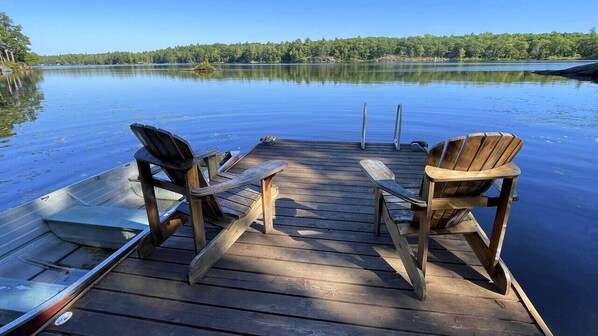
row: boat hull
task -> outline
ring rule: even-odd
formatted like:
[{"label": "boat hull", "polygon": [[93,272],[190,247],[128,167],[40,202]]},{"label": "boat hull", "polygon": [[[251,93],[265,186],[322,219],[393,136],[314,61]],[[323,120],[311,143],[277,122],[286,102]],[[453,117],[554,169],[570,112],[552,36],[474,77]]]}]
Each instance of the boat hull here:
[{"label": "boat hull", "polygon": [[[139,243],[149,232],[143,199],[139,191],[137,163],[132,162],[51,193],[28,203],[0,214],[0,229],[7,233],[0,242],[0,278],[64,285],[64,289],[56,291],[55,295],[28,311],[21,311],[22,315],[0,327],[0,335],[22,335],[33,334],[51,321],[52,317],[69,305],[71,301],[84,293],[134,250]],[[158,207],[162,217],[170,216],[181,204],[181,195],[169,194],[159,201]],[[238,160],[238,153],[218,167],[221,172]],[[19,315],[18,307],[8,307],[4,312]],[[0,306],[0,316],[3,311]]]}]

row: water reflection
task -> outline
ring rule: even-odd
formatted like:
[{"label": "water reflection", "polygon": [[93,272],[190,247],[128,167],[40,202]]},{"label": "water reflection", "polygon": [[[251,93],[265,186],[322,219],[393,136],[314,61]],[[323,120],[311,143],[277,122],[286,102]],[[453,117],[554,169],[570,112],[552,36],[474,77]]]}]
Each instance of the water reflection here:
[{"label": "water reflection", "polygon": [[4,138],[13,135],[13,127],[24,122],[36,120],[38,112],[42,110],[43,93],[39,90],[38,83],[42,80],[43,76],[41,72],[35,71],[30,71],[23,74],[15,74],[0,77],[0,138]]},{"label": "water reflection", "polygon": [[[598,86],[594,83],[531,74],[532,70],[560,69],[578,65],[583,62],[478,63],[269,65],[214,65],[221,70],[208,76],[182,71],[187,65],[96,66],[44,67],[25,78],[0,78],[3,137],[0,142],[0,210],[7,209],[132,160],[139,145],[127,126],[134,122],[153,124],[182,135],[199,149],[210,147],[248,151],[262,135],[309,140],[359,141],[363,101],[368,103],[367,141],[391,143],[396,104],[402,102],[405,108],[403,141],[425,140],[432,144],[457,135],[492,130],[511,132],[523,137],[526,143],[517,163],[524,172],[517,187],[521,199],[513,208],[503,254],[509,267],[555,332],[566,334],[598,334],[593,312],[598,299],[590,284],[598,282],[598,268],[592,268],[597,256],[598,181],[596,175],[598,144]],[[36,120],[42,98],[44,113]],[[28,120],[36,121],[15,126]]]},{"label": "water reflection", "polygon": [[545,66],[534,63],[524,63],[509,67],[508,71],[504,71],[505,65],[490,63],[475,64],[445,63],[423,63],[389,64],[379,63],[377,64],[288,64],[266,65],[244,64],[225,64],[215,65],[218,71],[209,74],[184,71],[190,65],[146,65],[59,67],[44,67],[44,71],[50,71],[73,77],[87,77],[103,75],[121,78],[145,76],[184,79],[201,81],[208,80],[260,80],[279,81],[299,83],[319,83],[323,84],[332,83],[368,84],[397,83],[410,83],[425,84],[443,82],[455,82],[470,83],[478,85],[488,85],[496,83],[544,83],[565,82],[569,79],[556,76],[544,76],[532,74],[532,70],[544,69]]}]

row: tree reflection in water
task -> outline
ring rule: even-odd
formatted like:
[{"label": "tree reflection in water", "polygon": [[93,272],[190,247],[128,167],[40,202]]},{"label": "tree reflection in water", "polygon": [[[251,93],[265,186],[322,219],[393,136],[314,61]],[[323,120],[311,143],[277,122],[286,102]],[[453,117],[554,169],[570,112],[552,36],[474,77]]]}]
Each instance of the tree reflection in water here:
[{"label": "tree reflection in water", "polygon": [[[262,80],[304,83],[334,83],[365,84],[403,83],[425,85],[435,83],[457,82],[469,85],[485,86],[483,85],[529,83],[552,84],[556,81],[567,82],[565,78],[554,76],[545,76],[533,74],[530,70],[536,70],[532,63],[372,63],[339,63],[335,64],[215,64],[217,71],[207,74],[184,70],[190,65],[130,65],[108,66],[75,66],[45,67],[43,71],[49,71],[71,77],[90,77],[103,75],[121,78],[155,77],[202,81],[206,80],[217,81],[242,80]],[[505,70],[505,64],[510,64],[510,68]]]},{"label": "tree reflection in water", "polygon": [[37,113],[43,109],[41,103],[45,97],[39,89],[38,84],[43,78],[41,72],[35,71],[29,71],[21,74],[14,74],[6,76],[0,76],[0,138],[8,137],[14,134],[13,131],[14,126],[29,121],[33,121],[37,119]]}]

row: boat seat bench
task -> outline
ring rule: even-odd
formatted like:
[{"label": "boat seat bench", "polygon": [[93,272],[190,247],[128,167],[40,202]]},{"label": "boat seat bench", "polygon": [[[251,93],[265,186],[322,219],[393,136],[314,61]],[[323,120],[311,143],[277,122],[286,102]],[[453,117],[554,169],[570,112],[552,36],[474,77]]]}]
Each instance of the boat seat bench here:
[{"label": "boat seat bench", "polygon": [[83,206],[77,205],[58,213],[44,218],[53,233],[62,239],[71,242],[88,246],[117,249],[124,245],[126,242],[148,227],[147,215],[144,209],[137,209],[101,206]]},{"label": "boat seat bench", "polygon": [[29,311],[57,294],[67,287],[63,285],[7,278],[0,277],[0,324],[7,324],[19,316]]}]

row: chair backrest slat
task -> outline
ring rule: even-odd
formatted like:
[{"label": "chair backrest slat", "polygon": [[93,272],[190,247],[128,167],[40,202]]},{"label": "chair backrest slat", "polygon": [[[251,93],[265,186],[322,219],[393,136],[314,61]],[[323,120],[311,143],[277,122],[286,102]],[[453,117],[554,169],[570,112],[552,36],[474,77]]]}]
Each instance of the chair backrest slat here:
[{"label": "chair backrest slat", "polygon": [[135,134],[151,154],[159,158],[180,161],[194,158],[194,154],[189,143],[185,140],[167,131],[150,126],[137,124],[132,124],[131,128]]},{"label": "chair backrest slat", "polygon": [[486,159],[486,161],[480,169],[481,170],[485,170],[494,168],[501,165],[500,163],[500,159],[505,153],[505,152],[514,138],[514,136],[510,134],[501,134],[499,139],[490,155]]},{"label": "chair backrest slat", "polygon": [[[169,132],[152,126],[137,124],[132,124],[131,128],[133,132],[144,146],[152,155],[161,160],[168,162],[178,162],[193,159],[194,155],[190,145],[187,141]],[[185,184],[185,172],[165,168],[164,170],[167,175],[174,182],[178,184]]]},{"label": "chair backrest slat", "polygon": [[[480,171],[498,167],[511,162],[523,145],[522,139],[507,133],[476,133],[463,137],[458,137],[438,144],[430,150],[427,163],[434,166],[447,169],[462,171]],[[436,183],[434,197],[469,196],[476,196],[486,192],[493,181],[468,181],[462,182]],[[443,228],[457,224],[468,214],[470,210],[441,210],[432,212],[431,228]]]},{"label": "chair backrest slat", "polygon": [[522,145],[523,144],[521,139],[514,136],[512,140],[505,149],[503,153],[497,161],[495,165],[495,167],[501,166],[512,161],[512,160],[519,151],[521,149]]},{"label": "chair backrest slat", "polygon": [[427,164],[434,167],[438,167],[444,151],[445,142],[441,142],[435,146],[431,149],[428,155]]},{"label": "chair backrest slat", "polygon": [[463,146],[465,142],[465,137],[459,137],[452,139],[446,143],[445,147],[444,152],[440,160],[438,167],[448,169],[454,169],[457,162],[458,162]]},{"label": "chair backrest slat", "polygon": [[162,159],[172,159],[172,154],[165,144],[161,141],[159,132],[156,128],[152,127],[145,127],[143,134],[146,138],[149,145],[147,149],[155,156]]},{"label": "chair backrest slat", "polygon": [[[180,163],[184,161],[193,160],[195,156],[190,144],[184,139],[165,130],[151,126],[134,123],[130,127],[132,131],[151,155],[165,162]],[[207,202],[202,202],[202,206],[205,216],[215,218],[222,217],[222,211],[214,195],[207,197]],[[187,171],[163,167],[163,170],[173,183],[183,186],[187,184]],[[200,171],[197,175],[201,187],[209,186],[209,183]]]},{"label": "chair backrest slat", "polygon": [[477,155],[480,148],[484,140],[484,134],[475,134],[468,136],[462,146],[460,155],[456,161],[453,169],[459,171],[469,171],[471,166],[479,159]]},{"label": "chair backrest slat", "polygon": [[501,141],[502,137],[501,133],[485,133],[485,136],[477,154],[478,158],[470,167],[470,171],[474,171],[485,170],[483,168],[486,164],[489,158],[495,149],[496,145]]}]

